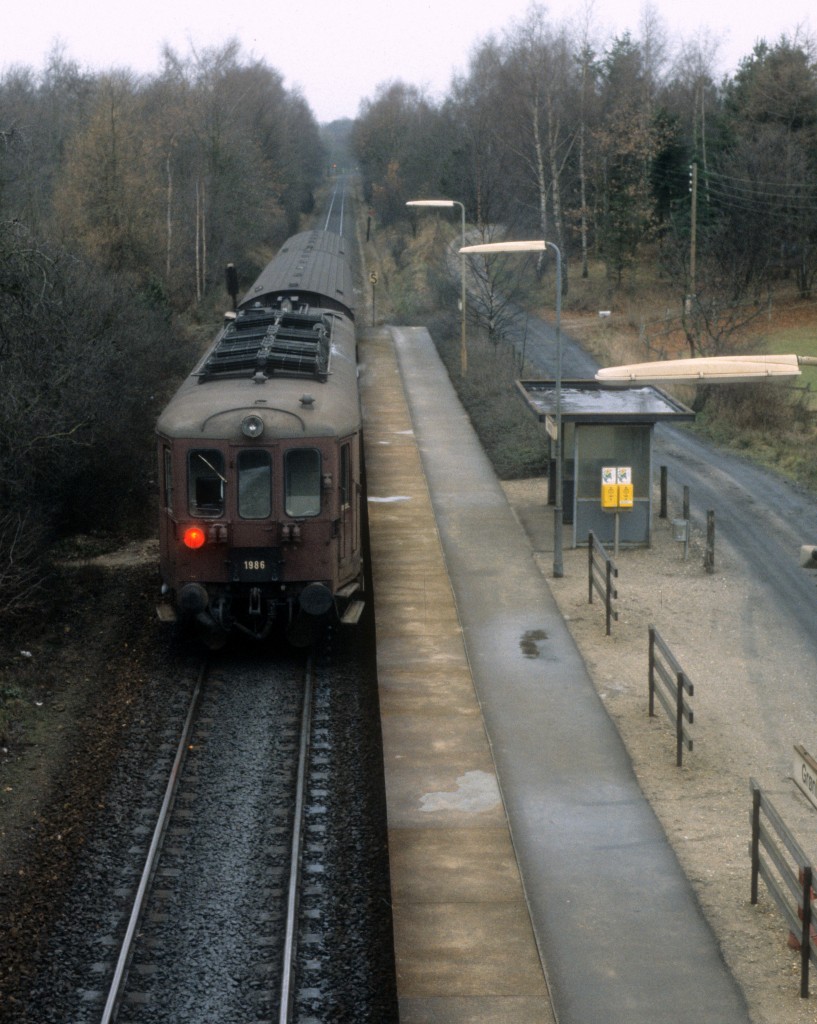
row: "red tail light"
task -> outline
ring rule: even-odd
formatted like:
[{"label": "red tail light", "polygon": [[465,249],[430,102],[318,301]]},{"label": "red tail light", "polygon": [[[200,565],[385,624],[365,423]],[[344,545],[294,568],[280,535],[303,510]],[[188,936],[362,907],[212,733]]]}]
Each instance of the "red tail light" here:
[{"label": "red tail light", "polygon": [[204,544],[206,539],[205,531],[200,526],[190,526],[185,531],[183,535],[183,542],[188,548],[195,549],[201,548]]}]

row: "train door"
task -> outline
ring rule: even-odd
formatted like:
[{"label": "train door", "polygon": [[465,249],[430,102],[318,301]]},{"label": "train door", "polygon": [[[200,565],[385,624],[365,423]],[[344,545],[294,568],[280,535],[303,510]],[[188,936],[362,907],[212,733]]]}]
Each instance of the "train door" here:
[{"label": "train door", "polygon": [[167,578],[173,577],[176,558],[176,541],[175,530],[176,518],[174,512],[174,485],[172,448],[165,442],[160,442],[159,448],[160,488],[160,526],[159,530],[160,550],[160,559],[163,575]]},{"label": "train door", "polygon": [[341,579],[356,571],[359,542],[359,517],[358,513],[359,495],[359,482],[356,468],[359,464],[358,451],[358,437],[354,435],[341,441],[339,454],[338,509],[339,524],[338,535],[338,559],[339,575]]}]

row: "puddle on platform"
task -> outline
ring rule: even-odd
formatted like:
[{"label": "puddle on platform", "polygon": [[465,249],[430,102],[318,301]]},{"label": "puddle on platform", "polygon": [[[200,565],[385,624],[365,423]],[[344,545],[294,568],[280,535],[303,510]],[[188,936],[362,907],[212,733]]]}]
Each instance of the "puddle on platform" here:
[{"label": "puddle on platform", "polygon": [[544,630],[529,630],[524,633],[520,639],[520,648],[523,654],[527,658],[534,659],[542,656],[541,643],[549,638]]}]

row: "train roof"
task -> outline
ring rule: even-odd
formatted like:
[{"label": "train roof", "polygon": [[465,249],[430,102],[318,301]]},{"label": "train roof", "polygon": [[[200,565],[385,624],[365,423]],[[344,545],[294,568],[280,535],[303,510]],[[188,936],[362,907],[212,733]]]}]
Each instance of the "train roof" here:
[{"label": "train roof", "polygon": [[[264,440],[305,436],[343,436],[360,428],[355,329],[348,307],[312,287],[351,287],[351,275],[340,236],[318,231],[301,233],[289,240],[227,321],[210,349],[191,373],[158,419],[157,432],[171,438],[240,440],[242,421],[253,412],[264,422]],[[307,288],[297,286],[298,269]]]},{"label": "train roof", "polygon": [[354,319],[354,286],[349,257],[346,252],[347,240],[332,232],[313,230],[294,235],[285,242],[274,259],[265,268],[240,302],[238,309],[251,309],[255,304],[266,305],[273,304],[286,297],[295,303],[338,310]]},{"label": "train roof", "polygon": [[347,319],[338,320],[331,344],[331,369],[325,380],[288,375],[258,373],[203,379],[194,371],[184,382],[158,418],[157,433],[172,439],[242,441],[242,423],[248,415],[255,414],[263,421],[265,431],[258,443],[284,438],[345,436],[358,430],[361,422],[353,324]]}]

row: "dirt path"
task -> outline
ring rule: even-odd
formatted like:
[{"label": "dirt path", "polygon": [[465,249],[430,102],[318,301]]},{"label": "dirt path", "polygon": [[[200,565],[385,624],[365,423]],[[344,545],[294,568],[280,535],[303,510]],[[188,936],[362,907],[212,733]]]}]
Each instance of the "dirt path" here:
[{"label": "dirt path", "polygon": [[[552,580],[551,510],[547,508],[544,481],[521,481],[502,485],[533,540],[538,560],[586,662],[597,689],[627,746],[640,784],[656,812],[722,946],[724,957],[745,991],[755,1024],[806,1024],[817,1020],[817,1002],[799,998],[799,956],[787,945],[788,929],[762,885],[760,905],[750,905],[750,777],[757,778],[809,855],[817,855],[817,814],[792,781],[795,742],[817,754],[817,703],[813,699],[815,668],[813,646],[804,643],[801,632],[777,612],[773,587],[748,575],[742,558],[724,540],[716,546],[716,573],[709,575],[703,569],[703,538],[694,531],[686,562],[682,545],[673,540],[670,521],[655,518],[652,549],[621,549],[618,558],[618,620],[607,637],[602,604],[588,604],[587,548],[564,551],[565,578]],[[674,729],[664,715],[648,717],[648,626],[654,624],[694,683],[694,748],[676,768]],[[817,971],[812,988],[817,995]]]}]

